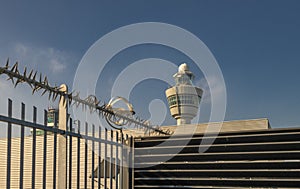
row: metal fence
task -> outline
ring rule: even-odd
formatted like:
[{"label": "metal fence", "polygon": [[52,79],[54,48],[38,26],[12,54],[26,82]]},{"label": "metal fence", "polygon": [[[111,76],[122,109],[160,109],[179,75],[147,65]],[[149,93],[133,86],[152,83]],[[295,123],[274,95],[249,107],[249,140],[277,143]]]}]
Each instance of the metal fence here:
[{"label": "metal fence", "polygon": [[[67,108],[63,101],[60,102],[58,118],[55,115],[54,126],[52,127],[47,126],[47,116],[48,112],[45,109],[42,114],[44,122],[43,124],[37,123],[38,111],[36,107],[33,107],[32,121],[26,121],[25,104],[21,103],[20,118],[15,118],[12,116],[14,111],[12,100],[8,99],[8,115],[0,115],[0,123],[6,124],[7,137],[0,140],[0,158],[5,158],[0,161],[0,186],[6,188],[73,188],[107,188],[124,189],[133,188],[132,184],[133,176],[131,167],[133,164],[133,137],[126,135],[121,131],[113,131],[85,122],[76,121],[76,129],[73,128],[74,121],[67,114]],[[12,131],[12,127],[18,127],[19,137],[13,137]],[[28,129],[31,129],[31,135],[25,133]]]}]

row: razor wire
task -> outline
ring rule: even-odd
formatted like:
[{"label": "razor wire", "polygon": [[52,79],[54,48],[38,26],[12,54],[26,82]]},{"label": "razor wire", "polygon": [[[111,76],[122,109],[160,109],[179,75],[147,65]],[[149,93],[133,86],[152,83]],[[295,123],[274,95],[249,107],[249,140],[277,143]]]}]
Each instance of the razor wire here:
[{"label": "razor wire", "polygon": [[77,107],[82,106],[82,109],[85,110],[89,109],[90,113],[94,113],[97,112],[100,117],[105,119],[111,127],[113,122],[118,122],[123,119],[123,126],[128,126],[132,125],[138,129],[144,129],[144,132],[147,133],[154,132],[160,134],[167,135],[171,134],[170,130],[164,131],[157,126],[150,125],[150,123],[148,120],[144,120],[137,116],[130,115],[123,115],[118,112],[113,110],[113,108],[104,102],[99,100],[95,95],[90,95],[83,99],[80,96],[80,92],[73,91],[69,93],[67,92],[61,91],[61,87],[57,86],[51,86],[48,80],[47,76],[44,76],[36,71],[31,70],[27,72],[27,67],[25,67],[23,72],[19,72],[19,65],[17,61],[12,67],[9,64],[9,60],[8,58],[5,67],[0,67],[0,75],[4,74],[8,76],[7,80],[11,80],[15,88],[19,83],[26,83],[31,87],[32,91],[32,95],[38,91],[42,90],[41,97],[47,93],[48,93],[48,100],[54,101],[59,98],[59,100],[64,100],[63,104],[68,102],[69,106],[74,105]]}]

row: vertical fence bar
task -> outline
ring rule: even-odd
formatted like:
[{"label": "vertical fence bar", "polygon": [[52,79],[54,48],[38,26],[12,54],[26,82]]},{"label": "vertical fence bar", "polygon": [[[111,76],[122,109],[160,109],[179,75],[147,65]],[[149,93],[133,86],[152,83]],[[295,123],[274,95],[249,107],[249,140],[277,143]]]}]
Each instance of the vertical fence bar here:
[{"label": "vertical fence bar", "polygon": [[120,162],[117,160],[119,159],[118,154],[118,147],[119,149],[118,142],[119,134],[117,130],[116,135],[116,142],[115,155],[116,153],[115,158],[115,189],[118,189],[118,180],[119,182],[118,178],[118,174],[120,165]]},{"label": "vertical fence bar", "polygon": [[135,186],[134,180],[135,176],[134,174],[135,168],[135,157],[134,159],[135,155],[135,136],[132,136],[132,147],[131,145],[132,152],[132,156],[131,160],[132,164],[131,162],[132,168],[132,188],[136,187]]},{"label": "vertical fence bar", "polygon": [[[43,189],[46,189],[47,181],[47,177],[46,179],[47,175],[46,173],[47,169],[47,131],[44,131],[44,136],[43,151]],[[47,114],[48,114],[46,110],[44,110],[44,125],[46,128],[48,120],[47,119]]]},{"label": "vertical fence bar", "polygon": [[110,161],[109,166],[110,164],[109,168],[110,166],[110,189],[114,188],[113,187],[113,132],[114,131],[110,130],[110,143],[111,141],[110,150]]},{"label": "vertical fence bar", "polygon": [[125,159],[124,174],[124,182],[125,180],[123,187],[127,189],[129,189],[129,164],[128,162],[129,158],[128,147],[130,140],[129,142],[128,134],[125,135],[125,139],[126,143],[125,141],[124,156],[125,154],[124,159]]},{"label": "vertical fence bar", "polygon": [[106,189],[107,187],[107,130],[105,127],[105,139],[104,144],[105,142],[104,147],[104,188]]},{"label": "vertical fence bar", "polygon": [[[69,189],[72,189],[72,136],[69,136]],[[70,120],[70,124],[69,122],[70,127],[69,129],[71,133],[72,131],[72,126],[73,128],[72,122],[72,118],[68,119]]]},{"label": "vertical fence bar", "polygon": [[[86,136],[85,141],[85,155],[84,170],[84,188],[87,189],[87,172],[88,156],[88,140]],[[88,124],[86,121],[85,126],[85,135],[88,136]]]},{"label": "vertical fence bar", "polygon": [[[11,170],[11,146],[12,130],[12,125],[9,121],[8,123],[7,134],[7,164],[6,181],[6,187],[9,188],[10,188],[10,184]],[[12,116],[12,100],[10,99],[8,99],[8,117],[11,118]]]},{"label": "vertical fence bar", "polygon": [[120,154],[121,152],[120,157],[120,185],[124,186],[123,185],[124,183],[123,179],[124,180],[123,178],[124,174],[123,176],[124,171],[123,173],[124,161],[124,156],[123,151],[124,153],[123,149],[124,141],[124,136],[122,130],[121,132],[121,139],[120,139],[121,141]]},{"label": "vertical fence bar", "polygon": [[[77,189],[80,189],[80,137],[78,137],[77,140]],[[77,123],[78,125],[78,134],[80,134],[80,123],[79,119]]]},{"label": "vertical fence bar", "polygon": [[130,157],[129,150],[128,150],[130,145],[130,141],[128,135],[129,134],[124,135],[126,136],[126,140],[127,142],[125,150],[125,156],[126,160],[125,173],[126,173],[125,176],[126,176],[125,179],[126,177],[125,182],[126,180],[125,187],[128,189],[129,189],[130,173],[129,171],[130,167],[129,168]]},{"label": "vertical fence bar", "polygon": [[133,138],[131,135],[129,138],[129,146],[128,144],[129,150],[129,163],[128,165],[129,177],[128,181],[129,179],[129,189],[132,189],[133,187],[133,163],[132,164],[133,158]]},{"label": "vertical fence bar", "polygon": [[[24,140],[25,126],[23,125],[21,125],[21,133],[20,150],[20,169],[19,184],[19,188],[22,189],[23,189],[23,178],[24,170],[23,172],[24,168]],[[25,119],[25,104],[23,103],[21,103],[21,120],[24,121]]]},{"label": "vertical fence bar", "polygon": [[[57,168],[57,134],[58,133],[54,132],[54,139],[53,144],[54,142],[53,153],[53,189],[56,189],[56,176],[57,170],[56,172]],[[57,116],[54,116],[54,126],[55,128],[59,127],[57,125],[57,118],[58,120]]]},{"label": "vertical fence bar", "polygon": [[95,138],[95,127],[93,123],[92,128],[92,139],[93,137],[92,142],[92,166],[91,181],[91,188],[94,189],[94,182],[95,178],[94,174],[95,160],[94,162],[95,154],[94,152],[95,148],[94,140]]},{"label": "vertical fence bar", "polygon": [[[35,176],[36,160],[36,128],[33,128],[32,137],[33,137],[32,142],[32,177],[31,175],[32,179],[32,189],[35,189]],[[36,123],[37,119],[37,109],[34,105],[33,110],[33,123]]]},{"label": "vertical fence bar", "polygon": [[[98,173],[97,171],[98,185],[98,189],[100,189],[101,183],[101,153],[102,155],[101,150],[101,143],[99,140],[98,145],[98,171],[97,169]],[[101,128],[99,125],[99,136],[100,140],[102,138],[101,135]]]}]

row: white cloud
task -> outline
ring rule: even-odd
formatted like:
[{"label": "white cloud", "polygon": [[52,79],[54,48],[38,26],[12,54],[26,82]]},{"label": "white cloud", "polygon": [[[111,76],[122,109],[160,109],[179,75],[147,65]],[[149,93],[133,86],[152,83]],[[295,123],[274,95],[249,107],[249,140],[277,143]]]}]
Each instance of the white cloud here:
[{"label": "white cloud", "polygon": [[63,71],[66,67],[66,66],[65,64],[61,62],[56,59],[52,59],[51,61],[50,59],[50,65],[49,65],[51,70],[52,70],[53,73],[58,73]]},{"label": "white cloud", "polygon": [[46,73],[50,71],[50,74],[59,74],[64,71],[71,62],[73,62],[73,57],[69,53],[50,47],[39,47],[22,43],[18,43],[14,44],[12,49],[10,53],[12,57],[13,58],[20,61],[25,64],[28,66],[26,67],[31,67],[36,68]]},{"label": "white cloud", "polygon": [[28,48],[24,45],[20,43],[18,43],[16,44],[14,49],[17,54],[24,56],[26,56],[28,52]]}]

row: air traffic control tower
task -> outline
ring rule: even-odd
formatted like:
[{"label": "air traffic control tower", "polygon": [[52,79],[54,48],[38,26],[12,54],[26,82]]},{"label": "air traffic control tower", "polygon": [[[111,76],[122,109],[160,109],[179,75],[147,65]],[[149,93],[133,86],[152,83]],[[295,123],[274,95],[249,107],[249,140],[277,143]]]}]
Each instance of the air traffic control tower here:
[{"label": "air traffic control tower", "polygon": [[191,120],[196,116],[198,111],[200,102],[203,92],[200,88],[193,86],[192,82],[194,78],[194,74],[190,71],[188,66],[185,62],[178,67],[178,72],[172,76],[175,79],[176,85],[170,88],[165,91],[167,98],[171,114],[177,121],[177,125],[191,124]]}]

